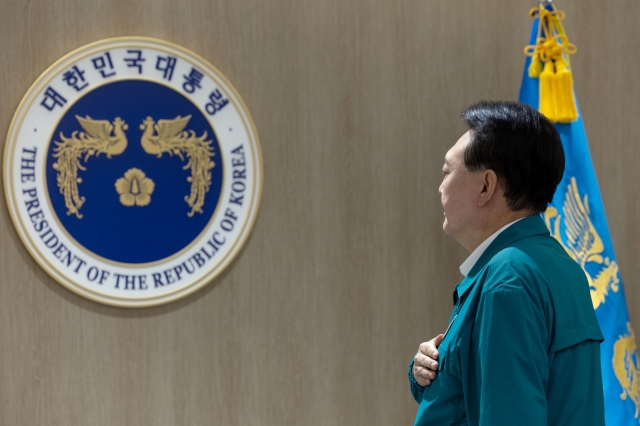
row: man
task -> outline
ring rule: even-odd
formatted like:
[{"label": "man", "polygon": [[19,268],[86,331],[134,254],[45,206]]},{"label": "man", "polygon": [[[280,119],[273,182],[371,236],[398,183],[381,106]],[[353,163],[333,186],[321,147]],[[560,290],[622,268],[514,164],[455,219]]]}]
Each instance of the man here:
[{"label": "man", "polygon": [[472,254],[459,268],[465,277],[453,290],[454,308],[447,331],[428,342],[422,343],[409,368],[411,391],[419,406],[415,425],[581,425],[604,425],[604,407],[599,345],[603,338],[592,305],[587,278],[581,268],[551,235],[540,215],[546,209],[564,172],[564,153],[558,133],[552,123],[527,104],[506,102],[481,102],[466,109],[462,116],[469,129],[446,154],[443,170],[444,178],[439,190],[445,215],[443,230]]}]

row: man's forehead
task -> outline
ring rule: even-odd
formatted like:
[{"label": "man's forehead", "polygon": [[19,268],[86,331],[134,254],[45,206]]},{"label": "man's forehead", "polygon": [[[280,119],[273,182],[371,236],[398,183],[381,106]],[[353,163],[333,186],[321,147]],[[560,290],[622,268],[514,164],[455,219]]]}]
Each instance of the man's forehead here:
[{"label": "man's forehead", "polygon": [[471,133],[467,132],[462,135],[454,145],[449,150],[446,154],[444,160],[444,165],[449,165],[458,161],[459,157],[463,157],[462,156],[463,151],[470,139],[470,134]]},{"label": "man's forehead", "polygon": [[455,163],[456,163],[456,159],[457,155],[455,151],[455,146],[449,149],[444,157],[444,165],[446,166],[450,166]]},{"label": "man's forehead", "polygon": [[471,138],[471,134],[469,130],[460,137],[454,146],[455,149],[455,147],[462,148],[467,145]]}]

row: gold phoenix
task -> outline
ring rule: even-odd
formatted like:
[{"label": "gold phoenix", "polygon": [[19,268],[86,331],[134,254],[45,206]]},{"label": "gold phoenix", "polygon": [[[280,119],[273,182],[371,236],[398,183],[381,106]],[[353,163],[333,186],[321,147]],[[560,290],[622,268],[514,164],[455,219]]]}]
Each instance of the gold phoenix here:
[{"label": "gold phoenix", "polygon": [[628,398],[636,405],[635,418],[640,417],[640,364],[638,361],[638,354],[635,339],[635,335],[630,322],[627,325],[628,334],[621,335],[614,345],[614,349],[613,364],[614,372],[623,389],[620,399],[625,400]]},{"label": "gold phoenix", "polygon": [[[585,272],[588,279],[593,306],[595,310],[604,303],[610,289],[617,293],[619,289],[619,269],[616,262],[602,256],[605,247],[602,240],[590,219],[590,212],[587,195],[581,200],[575,177],[572,177],[566,193],[562,210],[564,214],[563,219],[556,208],[550,206],[545,213],[545,221],[552,234],[565,249],[571,258],[578,262]],[[585,267],[586,263],[592,263],[603,265],[594,279]],[[560,233],[560,222],[564,219],[566,240],[565,244]]]},{"label": "gold phoenix", "polygon": [[84,154],[83,162],[86,163],[89,157],[103,153],[109,158],[123,153],[127,146],[127,139],[124,132],[128,129],[127,125],[120,117],[116,117],[112,123],[107,120],[95,120],[88,116],[84,118],[75,115],[84,132],[74,131],[69,139],[60,132],[61,142],[54,141],[55,145],[53,156],[56,160],[52,167],[58,172],[56,178],[60,192],[64,197],[67,215],[75,214],[77,218],[83,218],[79,211],[85,201],[85,197],[79,195],[78,185],[83,181],[78,175],[78,170],[87,170],[79,161]]},{"label": "gold phoenix", "polygon": [[172,156],[176,155],[184,161],[184,155],[189,160],[183,169],[191,169],[191,176],[186,179],[191,183],[191,190],[189,195],[184,197],[191,210],[187,215],[192,218],[196,212],[203,213],[202,207],[205,201],[205,195],[208,191],[212,182],[211,170],[216,164],[210,159],[215,155],[211,146],[212,140],[207,141],[207,131],[197,138],[194,130],[185,131],[184,129],[192,116],[190,115],[184,117],[178,116],[172,120],[162,119],[156,123],[151,117],[147,117],[139,127],[143,132],[141,144],[146,153],[161,157],[164,152]]}]

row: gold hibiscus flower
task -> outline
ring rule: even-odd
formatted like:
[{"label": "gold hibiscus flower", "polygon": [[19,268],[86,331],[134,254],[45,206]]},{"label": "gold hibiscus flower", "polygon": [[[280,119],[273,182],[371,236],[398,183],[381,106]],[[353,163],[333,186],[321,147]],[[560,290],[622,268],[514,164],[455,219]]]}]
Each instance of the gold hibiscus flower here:
[{"label": "gold hibiscus flower", "polygon": [[123,178],[120,178],[116,181],[115,186],[116,190],[120,196],[120,203],[128,207],[135,205],[140,206],[145,206],[149,204],[151,200],[150,195],[153,193],[155,185],[151,179],[147,178],[144,172],[136,168],[131,168],[125,173]]}]

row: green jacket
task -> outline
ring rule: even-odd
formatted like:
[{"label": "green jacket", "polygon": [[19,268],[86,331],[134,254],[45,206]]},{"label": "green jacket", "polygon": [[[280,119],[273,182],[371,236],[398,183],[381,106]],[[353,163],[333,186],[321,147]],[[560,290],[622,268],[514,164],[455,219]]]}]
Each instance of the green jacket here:
[{"label": "green jacket", "polygon": [[415,425],[525,425],[604,426],[604,407],[599,345],[604,339],[599,327],[591,301],[588,281],[581,267],[569,257],[560,244],[553,238],[538,214],[521,220],[504,230],[489,246],[462,282],[455,287],[451,324],[439,348],[439,370],[437,378],[429,386],[423,387],[416,383],[410,365],[409,374],[412,394],[419,404]]}]

